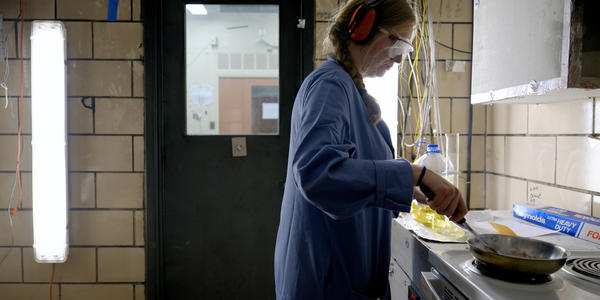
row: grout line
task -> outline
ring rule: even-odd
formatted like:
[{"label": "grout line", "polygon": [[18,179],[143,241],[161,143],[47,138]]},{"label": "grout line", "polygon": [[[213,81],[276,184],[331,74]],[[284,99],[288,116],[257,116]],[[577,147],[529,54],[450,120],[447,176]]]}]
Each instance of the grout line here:
[{"label": "grout line", "polygon": [[54,0],[54,19],[57,19],[57,0]]},{"label": "grout line", "polygon": [[557,182],[557,175],[558,157],[558,137],[555,137],[555,149],[554,155],[555,153],[554,168],[554,178],[553,183],[556,184]]},{"label": "grout line", "polygon": [[[98,284],[107,285],[123,285],[134,284],[143,285],[146,283],[144,282],[98,282]],[[42,282],[22,282],[24,283],[19,282],[4,281],[0,282],[0,286],[3,285],[21,284],[26,285],[39,285],[44,283]],[[54,284],[73,285],[87,285],[94,284],[94,282],[93,281],[81,282],[83,281],[71,282],[61,281],[60,283],[56,283]]]},{"label": "grout line", "polygon": [[131,142],[132,140],[131,147],[132,167],[132,172],[135,171],[135,137],[133,136],[131,136]]},{"label": "grout line", "polygon": [[[121,96],[110,96],[104,95],[106,96],[98,95],[93,96],[85,95],[87,96],[79,95],[80,96],[74,95],[69,95],[68,94],[67,99],[71,100],[76,99],[74,100],[79,100],[83,97],[89,98],[92,97],[104,99],[116,99],[129,98],[145,100],[144,99],[146,98],[142,96],[136,96],[138,97],[132,96],[123,95]],[[10,95],[10,93],[8,97],[10,101],[11,100],[18,101],[20,97],[20,95]],[[24,95],[23,98],[25,100],[31,100],[31,95]],[[5,96],[1,96],[2,98]],[[469,98],[464,98],[467,99]]]},{"label": "grout line", "polygon": [[495,133],[497,134],[487,134],[487,136],[497,136],[518,137],[589,137],[592,135],[588,134],[519,134],[521,133],[513,134],[499,134]]},{"label": "grout line", "polygon": [[[133,211],[138,211],[143,212],[145,208],[139,207],[115,208],[105,208],[87,207],[83,207],[79,208],[69,208],[68,211],[72,212],[87,211],[91,212],[102,211],[122,212]],[[19,211],[28,212],[32,212],[32,208],[21,208],[23,209],[19,209]],[[13,247],[13,246],[1,246],[0,244],[0,248],[7,247]],[[7,209],[7,207],[0,207],[0,209],[4,209],[3,210]],[[475,174],[475,171],[471,172]],[[19,246],[15,246],[14,247],[18,247]]]},{"label": "grout line", "polygon": [[131,95],[129,96],[133,97],[134,95],[134,75],[133,68],[134,68],[133,64],[133,60],[131,61],[130,62],[130,79],[131,91]]},{"label": "grout line", "polygon": [[[86,22],[107,23],[141,23],[141,21],[125,20],[107,21],[109,20],[103,19],[87,19],[65,18],[56,18],[55,20],[59,21],[68,22]],[[20,19],[14,18],[5,18],[4,21],[8,22],[12,22],[16,21],[20,22]],[[30,22],[35,21],[40,19],[32,18],[24,18],[24,22]]]},{"label": "grout line", "polygon": [[91,97],[91,99],[90,99],[92,103],[91,104],[93,108],[92,111],[92,132],[95,136],[96,130],[96,121],[95,117],[96,103],[96,99],[95,97]]},{"label": "grout line", "polygon": [[96,273],[95,271],[96,278],[94,279],[96,279],[96,283],[100,283],[98,281],[98,276],[99,278],[98,273],[98,247],[94,248],[95,250],[95,265],[96,271],[95,269]]},{"label": "grout line", "polygon": [[93,173],[94,179],[94,192],[93,190],[94,196],[94,208],[97,208],[97,173],[95,172]]},{"label": "grout line", "polygon": [[[135,172],[129,171],[99,171],[87,170],[81,171],[77,170],[79,171],[68,171],[69,174],[82,173],[96,173],[100,174],[109,173],[121,173],[132,174],[130,173],[139,174],[143,174],[146,172],[144,171],[133,171]],[[0,170],[0,174],[14,174],[16,170]],[[22,170],[21,173],[24,174],[30,174],[33,172],[30,170]]]},{"label": "grout line", "polygon": [[96,22],[92,21],[91,24],[91,55],[91,59],[94,60],[95,53],[94,52],[94,23]]},{"label": "grout line", "polygon": [[135,289],[136,285],[134,284],[132,284],[133,290],[133,299],[135,300],[136,298],[136,287]]},{"label": "grout line", "polygon": [[453,131],[453,127],[452,123],[453,119],[453,112],[454,100],[453,98],[449,98],[450,102],[450,120],[449,133],[452,133]]},{"label": "grout line", "polygon": [[530,109],[530,104],[526,104],[526,133],[528,136],[530,132],[529,131],[530,119],[529,121]]},{"label": "grout line", "polygon": [[135,246],[136,246],[136,233],[135,235],[136,229],[136,225],[135,214],[135,210],[131,210],[133,219],[133,224],[132,228],[133,232],[132,238],[133,237],[132,245]]},{"label": "grout line", "polygon": [[[100,61],[119,62],[123,62],[136,61],[143,62],[143,58],[67,58],[66,60],[67,62],[88,61]],[[12,61],[19,62],[20,58],[16,57],[18,58],[8,58],[8,61]],[[23,60],[26,62],[30,62],[32,58],[28,57],[24,57]]]},{"label": "grout line", "polygon": [[529,203],[529,192],[530,184],[529,180],[526,180],[525,198],[526,203]]},{"label": "grout line", "polygon": [[24,280],[24,251],[23,249],[25,248],[21,248],[20,250],[21,254],[21,281],[22,283],[26,282]]},{"label": "grout line", "polygon": [[130,20],[133,21],[133,0],[130,0]]},{"label": "grout line", "polygon": [[533,179],[531,179],[505,174],[494,172],[488,171],[487,173],[492,175],[501,176],[508,178],[524,181],[528,181],[537,184],[545,185],[548,186],[567,190],[580,193],[593,195],[598,196],[600,196],[600,192],[597,192],[574,187],[567,186],[551,183],[546,182]]},{"label": "grout line", "polygon": [[455,36],[454,32],[455,28],[455,24],[453,22],[451,25],[451,48],[453,49],[450,49],[451,55],[451,60],[454,60],[454,55],[455,49],[454,42]]}]

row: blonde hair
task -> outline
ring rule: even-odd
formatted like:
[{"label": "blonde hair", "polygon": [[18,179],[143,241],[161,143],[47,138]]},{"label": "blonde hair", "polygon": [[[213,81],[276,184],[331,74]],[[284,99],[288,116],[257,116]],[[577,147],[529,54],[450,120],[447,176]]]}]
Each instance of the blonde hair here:
[{"label": "blonde hair", "polygon": [[[328,37],[325,39],[323,49],[329,56],[333,56],[351,76],[356,86],[360,89],[364,89],[364,84],[362,75],[352,60],[349,50],[350,43],[353,43],[348,34],[348,25],[352,16],[357,8],[370,0],[350,0],[343,6],[339,10],[332,18],[333,22],[329,29]],[[387,28],[405,25],[407,29],[412,29],[416,23],[416,18],[412,9],[406,0],[386,0],[377,8],[376,26]]]}]

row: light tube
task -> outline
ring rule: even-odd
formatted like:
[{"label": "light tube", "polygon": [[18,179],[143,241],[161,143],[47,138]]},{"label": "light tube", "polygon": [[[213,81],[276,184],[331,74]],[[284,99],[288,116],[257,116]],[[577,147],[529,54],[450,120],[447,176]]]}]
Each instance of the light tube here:
[{"label": "light tube", "polygon": [[204,5],[202,4],[187,4],[186,7],[189,12],[193,15],[207,15],[207,11]]},{"label": "light tube", "polygon": [[66,32],[64,24],[59,21],[34,21],[32,25],[31,46],[31,98],[32,134],[32,178],[34,257],[38,263],[50,263],[65,262],[68,255],[67,205],[67,175],[67,155],[66,110],[65,40]]}]

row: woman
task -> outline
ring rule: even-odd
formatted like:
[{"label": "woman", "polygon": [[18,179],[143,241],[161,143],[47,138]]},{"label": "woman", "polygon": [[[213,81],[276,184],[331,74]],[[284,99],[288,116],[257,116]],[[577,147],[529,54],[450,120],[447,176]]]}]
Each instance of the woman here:
[{"label": "woman", "polygon": [[[392,213],[400,211],[409,211],[413,197],[428,204],[439,213],[451,216],[451,220],[461,219],[466,213],[465,203],[456,188],[436,174],[402,159],[394,160],[392,145],[387,125],[379,119],[379,106],[364,88],[363,76],[381,76],[412,49],[411,43],[416,19],[406,0],[354,0],[347,3],[337,15],[328,37],[333,51],[331,57],[305,79],[297,95],[293,109],[287,176],[275,252],[275,271],[277,299],[389,299],[388,271],[390,260],[390,236]],[[414,186],[423,183],[436,195],[428,201]]]}]

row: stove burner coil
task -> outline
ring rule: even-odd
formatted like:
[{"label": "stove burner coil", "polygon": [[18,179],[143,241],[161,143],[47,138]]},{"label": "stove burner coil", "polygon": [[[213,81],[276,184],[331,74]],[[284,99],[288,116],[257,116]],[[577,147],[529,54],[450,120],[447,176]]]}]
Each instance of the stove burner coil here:
[{"label": "stove burner coil", "polygon": [[572,269],[582,274],[600,279],[600,258],[580,258],[572,261]]},{"label": "stove burner coil", "polygon": [[476,259],[471,262],[481,274],[497,279],[509,282],[517,283],[538,284],[549,282],[553,279],[550,275],[545,275],[526,273],[511,271],[498,268],[492,265],[487,264]]}]

